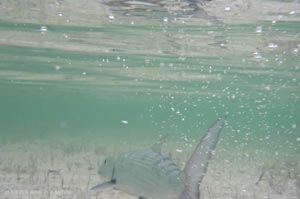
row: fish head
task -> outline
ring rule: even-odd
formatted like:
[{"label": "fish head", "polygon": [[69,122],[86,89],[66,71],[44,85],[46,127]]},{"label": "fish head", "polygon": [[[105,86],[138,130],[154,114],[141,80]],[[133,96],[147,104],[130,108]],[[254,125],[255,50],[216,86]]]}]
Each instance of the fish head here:
[{"label": "fish head", "polygon": [[103,177],[113,179],[114,177],[115,168],[115,164],[116,162],[115,157],[109,157],[105,159],[104,160],[101,165],[98,171],[98,174],[102,176]]}]

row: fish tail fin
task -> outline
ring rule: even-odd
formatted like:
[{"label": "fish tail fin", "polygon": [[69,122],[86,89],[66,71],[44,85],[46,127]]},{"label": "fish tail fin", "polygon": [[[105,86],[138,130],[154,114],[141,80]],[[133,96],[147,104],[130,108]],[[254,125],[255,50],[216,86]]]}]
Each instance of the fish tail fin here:
[{"label": "fish tail fin", "polygon": [[220,133],[225,123],[226,115],[216,120],[204,135],[189,159],[184,169],[184,186],[182,191],[179,195],[177,199],[199,199],[200,196],[199,185],[203,178],[206,172],[209,161],[216,144],[218,142]]}]

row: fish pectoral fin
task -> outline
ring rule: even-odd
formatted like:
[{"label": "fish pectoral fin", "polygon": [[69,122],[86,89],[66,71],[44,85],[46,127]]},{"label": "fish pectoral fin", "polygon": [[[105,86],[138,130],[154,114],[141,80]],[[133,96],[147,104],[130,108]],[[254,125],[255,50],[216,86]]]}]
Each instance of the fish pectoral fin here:
[{"label": "fish pectoral fin", "polygon": [[116,183],[116,181],[117,180],[113,179],[112,180],[99,184],[91,188],[88,192],[83,195],[80,196],[76,199],[90,199],[92,196],[97,194],[103,190],[107,188],[113,187]]},{"label": "fish pectoral fin", "polygon": [[99,184],[91,188],[90,191],[95,192],[93,191],[98,192],[104,189],[111,187],[116,184],[116,180],[114,179],[111,180],[100,184]]}]

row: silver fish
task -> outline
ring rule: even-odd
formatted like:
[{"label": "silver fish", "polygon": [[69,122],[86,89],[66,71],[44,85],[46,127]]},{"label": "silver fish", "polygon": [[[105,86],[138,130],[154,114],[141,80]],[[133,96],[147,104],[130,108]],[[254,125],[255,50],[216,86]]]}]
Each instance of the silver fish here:
[{"label": "silver fish", "polygon": [[89,196],[99,192],[108,187],[112,187],[138,197],[141,199],[199,199],[200,195],[199,186],[206,172],[209,160],[217,142],[221,131],[224,125],[226,116],[224,116],[215,121],[202,138],[186,164],[184,170],[182,170],[168,157],[160,153],[161,147],[165,140],[164,138],[150,149],[126,152],[116,156],[112,156],[105,159],[99,170],[100,175],[109,179],[109,180],[90,189]]}]

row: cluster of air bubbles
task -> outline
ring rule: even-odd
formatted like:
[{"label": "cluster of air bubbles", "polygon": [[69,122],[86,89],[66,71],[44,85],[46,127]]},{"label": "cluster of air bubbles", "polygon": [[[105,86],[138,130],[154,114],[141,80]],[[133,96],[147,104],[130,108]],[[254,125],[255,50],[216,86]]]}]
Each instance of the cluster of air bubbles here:
[{"label": "cluster of air bubbles", "polygon": [[183,142],[185,146],[192,147],[193,147],[194,143],[195,145],[196,140],[194,139],[188,138],[187,135],[182,133],[180,137],[180,138]]},{"label": "cluster of air bubbles", "polygon": [[270,50],[274,50],[274,49],[278,48],[278,45],[274,43],[270,43],[269,42],[268,47]]},{"label": "cluster of air bubbles", "polygon": [[[104,57],[102,60],[102,63],[109,63],[111,61],[107,58],[105,59]],[[102,66],[101,62],[99,65],[100,66]],[[96,61],[99,62],[101,61]]]},{"label": "cluster of air bubbles", "polygon": [[186,119],[179,109],[177,110],[176,111],[174,107],[171,107],[171,111],[175,113],[177,116],[181,118],[181,121],[185,121]]},{"label": "cluster of air bubbles", "polygon": [[126,65],[126,59],[124,58],[122,59],[121,59],[123,63],[122,66],[124,68],[128,69],[129,67],[130,66]]},{"label": "cluster of air bubbles", "polygon": [[262,59],[262,55],[257,51],[256,51],[252,54],[254,55],[254,59],[257,60],[261,60]]}]

